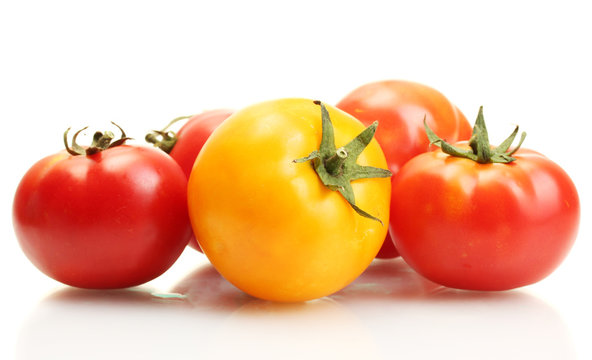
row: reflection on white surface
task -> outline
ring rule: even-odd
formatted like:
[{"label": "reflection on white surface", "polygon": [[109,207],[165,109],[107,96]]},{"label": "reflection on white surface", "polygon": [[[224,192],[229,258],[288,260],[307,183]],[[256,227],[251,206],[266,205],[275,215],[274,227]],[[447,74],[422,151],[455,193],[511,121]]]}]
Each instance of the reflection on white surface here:
[{"label": "reflection on white surface", "polygon": [[382,359],[396,358],[405,359],[575,359],[573,346],[563,321],[553,309],[537,298],[520,291],[497,293],[464,292],[443,288],[420,277],[400,260],[390,261],[376,261],[363,275],[347,288],[329,297],[304,303],[280,304],[258,300],[243,293],[221,278],[209,264],[198,269],[169,290],[183,297],[159,298],[144,288],[115,291],[91,291],[75,289],[65,289],[51,295],[39,304],[21,328],[17,346],[17,359],[102,359],[111,358],[164,359],[219,359],[231,358],[296,359],[309,358]]},{"label": "reflection on white surface", "polygon": [[40,304],[21,329],[17,343],[17,359],[117,359],[125,358],[136,359],[162,359],[179,349],[184,351],[204,333],[200,327],[192,327],[192,318],[187,316],[187,305],[182,301],[157,299],[147,291],[136,290],[100,291],[87,291],[79,289],[69,288],[51,295]]},{"label": "reflection on white surface", "polygon": [[231,359],[237,357],[251,359],[373,359],[380,357],[377,346],[368,329],[351,311],[330,299],[325,298],[304,303],[286,304],[254,300],[242,306],[227,317],[212,333],[210,339],[216,345],[207,347],[206,358],[219,359]]},{"label": "reflection on white surface", "polygon": [[576,359],[575,350],[568,330],[563,320],[555,310],[540,299],[519,290],[500,292],[481,292],[456,290],[439,286],[422,278],[401,261],[376,262],[359,278],[347,288],[335,295],[343,305],[347,305],[369,325],[385,359],[399,356],[404,359],[562,359]]}]

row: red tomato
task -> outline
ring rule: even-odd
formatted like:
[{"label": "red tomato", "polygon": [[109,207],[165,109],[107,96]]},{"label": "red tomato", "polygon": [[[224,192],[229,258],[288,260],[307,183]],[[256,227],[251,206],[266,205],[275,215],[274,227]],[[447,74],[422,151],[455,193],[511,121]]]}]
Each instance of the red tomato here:
[{"label": "red tomato", "polygon": [[[398,80],[387,80],[364,85],[354,90],[338,103],[337,107],[356,117],[367,126],[378,120],[380,125],[376,133],[376,138],[384,151],[390,171],[395,175],[405,163],[415,156],[429,150],[429,142],[424,132],[423,121],[425,117],[429,126],[442,137],[452,142],[469,139],[471,135],[471,126],[459,109],[438,91],[428,86],[413,82]],[[377,257],[382,258],[389,258],[399,256],[388,235],[384,244]]]},{"label": "red tomato", "polygon": [[[234,112],[232,110],[222,109],[217,109],[204,112],[193,116],[181,127],[177,133],[171,133],[166,130],[171,124],[159,133],[163,138],[159,139],[155,137],[150,138],[150,133],[147,137],[147,140],[168,153],[181,167],[187,178],[189,178],[196,158],[204,144],[214,130],[227,118]],[[201,252],[201,248],[196,240],[195,236],[192,236],[188,244],[193,248]]]},{"label": "red tomato", "polygon": [[13,222],[17,238],[24,252],[34,265],[47,275],[68,285],[85,288],[120,288],[138,285],[156,278],[169,268],[181,254],[191,235],[186,202],[186,179],[180,167],[167,155],[153,148],[119,145],[88,155],[74,156],[63,151],[40,160],[25,174],[17,189],[13,206]]},{"label": "red tomato", "polygon": [[389,259],[394,258],[399,256],[399,253],[396,248],[393,241],[392,241],[390,233],[387,233],[387,235],[377,255],[376,254],[376,258],[383,259]]},{"label": "red tomato", "polygon": [[232,110],[221,109],[207,111],[191,117],[184,126],[182,126],[176,134],[177,140],[174,146],[169,153],[181,167],[188,178],[189,178],[195,160],[205,142],[213,131],[227,118],[232,114]]},{"label": "red tomato", "polygon": [[[520,148],[515,154],[504,154],[514,159],[507,163],[482,163],[465,158],[448,155],[439,149],[415,157],[403,166],[393,181],[390,224],[396,247],[406,262],[426,278],[448,287],[477,290],[505,290],[534,283],[549,275],[564,259],[575,240],[579,222],[580,207],[576,188],[566,173],[556,164],[537,152]],[[465,143],[460,150],[473,153]]]}]

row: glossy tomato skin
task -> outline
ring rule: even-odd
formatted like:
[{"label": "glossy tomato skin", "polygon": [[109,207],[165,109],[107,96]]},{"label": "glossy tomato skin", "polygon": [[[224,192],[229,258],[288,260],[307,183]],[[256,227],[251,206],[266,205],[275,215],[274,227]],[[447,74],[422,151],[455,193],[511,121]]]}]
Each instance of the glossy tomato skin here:
[{"label": "glossy tomato skin", "polygon": [[566,173],[557,165],[541,154],[521,148],[514,156],[517,160],[508,164],[480,164],[470,160],[449,156],[439,150],[419,155],[407,163],[393,180],[390,224],[396,247],[406,262],[426,278],[449,287],[473,290],[506,290],[534,283],[549,275],[563,260],[574,243],[579,223],[580,209],[576,188]]},{"label": "glossy tomato skin", "polygon": [[416,155],[430,150],[429,142],[424,129],[423,121],[425,116],[429,127],[442,138],[453,143],[460,140],[468,140],[472,133],[472,128],[460,110],[438,91],[428,86],[415,82],[400,80],[386,80],[363,85],[350,93],[338,103],[337,107],[354,116],[366,125],[378,120],[380,125],[375,135],[385,154],[389,168],[394,174],[408,161]]},{"label": "glossy tomato skin", "polygon": [[232,114],[233,110],[223,109],[211,110],[192,116],[179,130],[176,134],[177,140],[173,148],[169,154],[181,166],[188,179],[192,169],[196,158],[204,144],[214,130],[227,118]]},{"label": "glossy tomato skin", "polygon": [[[390,197],[390,178],[355,180],[352,184],[357,205],[369,213],[381,219],[385,225],[357,214],[340,194],[324,186],[310,163],[294,163],[295,159],[303,158],[319,148],[321,137],[321,109],[310,99],[281,99],[256,104],[235,113],[213,132],[198,157],[189,181],[188,196],[190,215],[194,231],[203,251],[220,274],[240,289],[256,297],[267,300],[287,302],[310,300],[330,294],[344,287],[362,273],[376,255],[386,234]],[[337,147],[344,145],[365,129],[359,121],[335,108],[327,106],[335,131],[335,140]],[[387,168],[384,156],[377,142],[373,140],[357,159],[358,164]]]},{"label": "glossy tomato skin", "polygon": [[13,222],[17,238],[25,254],[42,272],[56,280],[75,287],[100,289],[130,287],[152,280],[168,269],[180,255],[191,235],[186,203],[186,179],[180,167],[164,153],[153,148],[122,145],[88,156],[73,156],[64,151],[40,160],[25,174],[17,189],[13,205]]},{"label": "glossy tomato skin", "polygon": [[[376,133],[376,138],[384,151],[390,171],[396,174],[403,165],[416,155],[430,150],[429,142],[424,130],[423,123],[424,115],[429,126],[443,138],[451,142],[469,139],[472,133],[471,127],[462,112],[443,95],[438,91],[428,86],[415,82],[400,80],[387,80],[365,84],[354,90],[346,96],[336,106],[354,116],[367,126],[377,120],[380,125]],[[377,256],[381,258],[390,258],[398,256],[397,250],[393,245],[389,235],[385,240],[383,247]]]},{"label": "glossy tomato skin", "polygon": [[[223,109],[217,109],[204,112],[191,117],[179,130],[176,134],[177,140],[173,148],[169,154],[181,167],[187,178],[189,178],[196,158],[204,144],[214,130],[227,118],[232,114],[233,110]],[[202,251],[193,235],[187,244],[191,247],[201,252]]]}]

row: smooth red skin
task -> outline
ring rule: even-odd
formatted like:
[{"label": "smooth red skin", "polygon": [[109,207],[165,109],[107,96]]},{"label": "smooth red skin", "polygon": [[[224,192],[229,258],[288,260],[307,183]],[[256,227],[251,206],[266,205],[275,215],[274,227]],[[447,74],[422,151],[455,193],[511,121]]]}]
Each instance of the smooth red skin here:
[{"label": "smooth red skin", "polygon": [[396,248],[389,232],[386,237],[381,248],[376,256],[376,258],[381,259],[389,259],[398,257],[400,255]]},{"label": "smooth red skin", "polygon": [[[169,155],[180,165],[188,180],[196,159],[204,144],[214,130],[227,118],[234,112],[232,110],[224,109],[217,109],[204,112],[191,117],[179,130],[176,134],[177,140]],[[202,251],[195,237],[193,235],[187,244],[191,247],[201,252]]]},{"label": "smooth red skin", "polygon": [[413,268],[428,279],[448,287],[473,290],[506,290],[534,283],[546,277],[563,261],[574,243],[579,225],[580,207],[576,188],[566,173],[557,165],[539,153],[523,149],[514,155],[517,160],[509,164],[479,164],[470,160],[452,157],[444,154],[439,150],[419,155],[407,163],[393,179],[390,226],[396,247],[405,261]]},{"label": "smooth red skin", "polygon": [[170,156],[181,166],[187,178],[189,178],[192,169],[196,158],[204,144],[214,130],[227,118],[234,112],[231,110],[221,109],[204,112],[191,117],[179,130],[176,134],[177,140],[173,148],[170,152]]},{"label": "smooth red skin", "polygon": [[[338,103],[337,107],[356,117],[367,126],[378,120],[379,124],[375,137],[384,151],[390,171],[395,175],[405,163],[415,156],[430,150],[429,141],[425,133],[423,122],[425,116],[429,126],[441,137],[450,142],[469,139],[472,133],[471,126],[461,111],[442,94],[436,90],[425,85],[413,82],[400,80],[388,80],[365,84],[350,93]],[[377,257],[382,258],[390,258],[398,256],[397,249],[392,244],[392,236],[387,235],[385,242]]]},{"label": "smooth red skin", "polygon": [[13,205],[13,223],[17,238],[25,254],[42,272],[56,280],[75,287],[100,289],[129,287],[141,284],[153,279],[165,272],[177,259],[187,244],[191,233],[186,201],[186,178],[178,165],[164,153],[153,148],[122,145],[88,156],[72,156],[64,151],[40,160],[25,174],[17,189]]}]

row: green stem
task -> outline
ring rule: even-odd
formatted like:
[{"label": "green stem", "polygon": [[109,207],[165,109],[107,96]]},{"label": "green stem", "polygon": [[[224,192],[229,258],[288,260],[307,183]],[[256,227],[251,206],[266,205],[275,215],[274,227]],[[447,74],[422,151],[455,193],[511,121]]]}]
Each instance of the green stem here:
[{"label": "green stem", "polygon": [[333,176],[338,176],[342,174],[344,165],[348,157],[347,151],[342,147],[337,149],[335,153],[331,156],[325,160],[325,164],[324,165],[327,172]]},{"label": "green stem", "polygon": [[168,130],[172,125],[180,121],[185,120],[190,118],[195,115],[191,115],[187,116],[181,116],[176,118],[172,120],[161,130],[154,130],[149,133],[145,135],[145,141],[152,144],[156,147],[166,152],[166,153],[170,153],[178,140],[175,132]]},{"label": "green stem", "polygon": [[322,137],[319,149],[312,152],[306,157],[294,160],[295,163],[299,163],[311,161],[317,174],[324,185],[328,188],[334,191],[338,191],[348,202],[352,208],[360,215],[374,220],[384,224],[381,220],[361,209],[355,203],[355,198],[351,184],[351,181],[367,178],[379,178],[390,177],[392,174],[389,170],[367,166],[361,166],[356,163],[358,157],[371,141],[378,125],[377,121],[371,125],[346,145],[337,149],[335,145],[334,136],[334,131],[329,114],[325,106],[319,101],[314,102],[321,107]]},{"label": "green stem", "polygon": [[77,131],[73,136],[72,141],[71,147],[68,142],[68,135],[70,128],[66,130],[63,136],[64,144],[67,152],[74,156],[83,155],[91,155],[113,147],[123,145],[126,141],[132,138],[127,137],[124,131],[120,126],[113,122],[110,122],[121,131],[121,137],[114,142],[112,142],[115,137],[111,131],[99,132],[95,132],[91,145],[89,147],[85,148],[77,144],[77,138],[79,134],[87,128],[87,127]]},{"label": "green stem", "polygon": [[455,146],[448,143],[439,137],[428,127],[426,119],[424,117],[424,125],[427,136],[431,144],[441,147],[442,151],[452,156],[466,158],[482,164],[495,163],[502,163],[506,164],[516,160],[512,155],[520,148],[526,136],[525,132],[522,133],[521,138],[518,144],[514,149],[510,150],[509,149],[515,138],[519,129],[518,125],[510,136],[503,141],[498,147],[492,148],[489,141],[488,134],[483,115],[483,106],[481,106],[473,128],[473,132],[469,142],[470,150],[466,150]]}]

